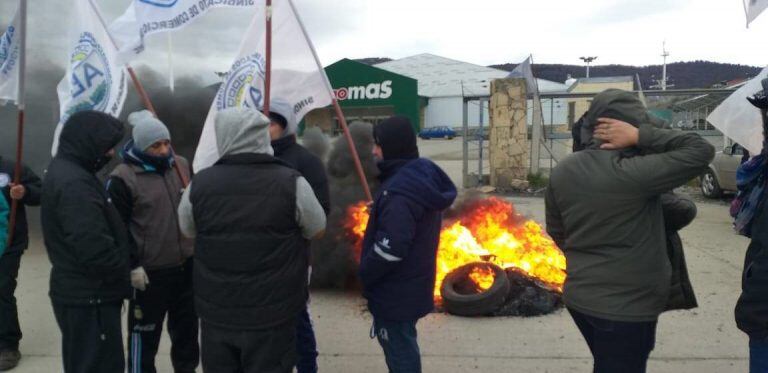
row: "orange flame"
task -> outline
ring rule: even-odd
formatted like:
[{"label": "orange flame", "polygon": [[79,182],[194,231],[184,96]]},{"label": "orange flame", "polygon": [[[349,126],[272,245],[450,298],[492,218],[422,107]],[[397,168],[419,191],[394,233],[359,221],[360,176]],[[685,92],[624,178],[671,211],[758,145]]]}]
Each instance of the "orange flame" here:
[{"label": "orange flame", "polygon": [[354,255],[357,262],[359,263],[361,255],[362,243],[369,219],[369,208],[367,202],[361,202],[347,207],[347,217],[343,223],[345,230],[353,241]]},{"label": "orange flame", "polygon": [[490,268],[474,267],[468,276],[470,278],[480,291],[485,291],[492,287],[495,280],[494,271]]},{"label": "orange flame", "polygon": [[[556,290],[561,292],[566,276],[566,264],[565,257],[551,238],[547,236],[541,226],[533,220],[527,220],[516,212],[513,205],[509,202],[499,198],[491,197],[476,202],[456,219],[446,223],[441,232],[437,258],[436,279],[434,294],[435,300],[441,301],[440,287],[447,274],[461,266],[472,262],[485,261],[496,264],[503,268],[517,268]],[[368,210],[363,202],[349,208],[345,225],[355,239],[358,260],[363,235],[368,221]],[[476,284],[483,287],[487,278],[479,282],[473,278]],[[491,273],[489,288],[494,281]],[[476,273],[477,278],[483,277]]]}]

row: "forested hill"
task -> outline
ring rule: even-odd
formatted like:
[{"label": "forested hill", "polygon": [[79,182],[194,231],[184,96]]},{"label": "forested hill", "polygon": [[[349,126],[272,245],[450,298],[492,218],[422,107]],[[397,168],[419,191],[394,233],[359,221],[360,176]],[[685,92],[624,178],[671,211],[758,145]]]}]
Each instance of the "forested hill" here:
[{"label": "forested hill", "polygon": [[[723,82],[752,77],[758,74],[762,68],[750,66],[702,61],[694,61],[690,62],[677,62],[667,64],[668,84],[673,84],[675,89],[700,88],[708,88]],[[590,77],[622,76],[639,74],[644,89],[650,89],[662,76],[662,65],[639,66],[619,65],[599,65],[590,67]],[[585,77],[585,67],[581,65],[543,64],[534,64],[533,69],[535,77],[558,82],[564,82],[570,73],[573,78]],[[510,71],[517,65],[509,63],[489,66],[500,69]]]}]

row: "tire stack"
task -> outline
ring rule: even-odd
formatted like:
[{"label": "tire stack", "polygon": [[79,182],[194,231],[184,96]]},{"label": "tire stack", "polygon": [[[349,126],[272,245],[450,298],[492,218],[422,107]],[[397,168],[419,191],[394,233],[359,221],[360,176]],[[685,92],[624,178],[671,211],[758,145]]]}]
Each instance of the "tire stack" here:
[{"label": "tire stack", "polygon": [[[536,316],[550,313],[562,307],[561,294],[537,281],[521,271],[513,268],[504,269],[492,263],[486,262],[473,262],[457,268],[446,276],[441,286],[441,293],[443,300],[443,311],[460,316]],[[490,288],[480,292],[474,285],[474,291],[468,290],[473,288],[469,275],[476,268],[483,270],[492,270],[494,274],[494,282]]]}]

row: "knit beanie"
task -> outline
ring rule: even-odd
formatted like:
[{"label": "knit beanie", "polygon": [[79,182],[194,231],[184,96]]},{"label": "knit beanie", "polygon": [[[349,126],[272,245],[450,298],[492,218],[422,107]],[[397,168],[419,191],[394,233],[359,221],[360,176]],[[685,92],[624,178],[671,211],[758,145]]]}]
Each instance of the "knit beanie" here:
[{"label": "knit beanie", "polygon": [[171,139],[170,134],[167,128],[161,121],[154,117],[152,113],[146,110],[132,113],[127,118],[128,123],[133,127],[132,137],[136,148],[142,152],[158,141]]},{"label": "knit beanie", "polygon": [[374,126],[373,133],[375,143],[381,147],[384,160],[405,159],[414,159],[419,157],[416,136],[411,123],[409,119],[403,116],[393,116]]}]

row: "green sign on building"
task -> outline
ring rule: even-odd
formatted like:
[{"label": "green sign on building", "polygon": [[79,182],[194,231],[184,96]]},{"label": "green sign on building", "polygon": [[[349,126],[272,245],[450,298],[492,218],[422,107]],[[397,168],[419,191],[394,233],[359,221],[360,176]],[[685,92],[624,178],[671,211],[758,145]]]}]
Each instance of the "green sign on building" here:
[{"label": "green sign on building", "polygon": [[[326,73],[334,90],[335,95],[348,121],[361,120],[376,123],[392,115],[402,115],[409,118],[417,131],[421,128],[420,113],[420,103],[417,91],[417,80],[348,59],[343,59],[325,68]],[[306,121],[311,124],[322,125],[311,121],[323,121],[316,116],[310,116]]]}]

